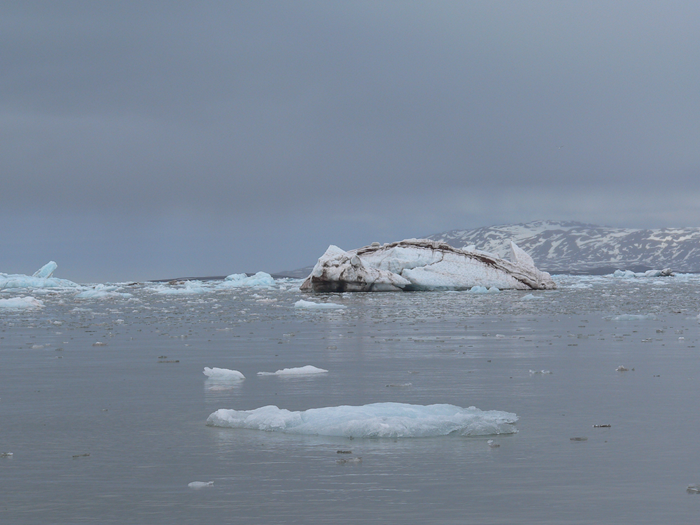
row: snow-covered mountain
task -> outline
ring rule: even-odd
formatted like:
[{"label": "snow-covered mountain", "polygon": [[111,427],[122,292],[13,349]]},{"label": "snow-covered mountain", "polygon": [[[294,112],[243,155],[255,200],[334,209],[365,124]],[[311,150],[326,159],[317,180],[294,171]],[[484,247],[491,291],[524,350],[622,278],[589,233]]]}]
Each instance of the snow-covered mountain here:
[{"label": "snow-covered mountain", "polygon": [[680,272],[700,272],[700,228],[633,229],[606,227],[575,222],[537,221],[528,223],[484,227],[472,230],[456,230],[430,235],[428,239],[445,242],[457,248],[463,248],[474,244],[477,249],[493,253],[501,257],[506,256],[509,248],[508,241],[512,240],[532,257],[537,267],[550,272],[595,273],[608,273],[617,269],[630,269],[636,271],[667,268]]}]

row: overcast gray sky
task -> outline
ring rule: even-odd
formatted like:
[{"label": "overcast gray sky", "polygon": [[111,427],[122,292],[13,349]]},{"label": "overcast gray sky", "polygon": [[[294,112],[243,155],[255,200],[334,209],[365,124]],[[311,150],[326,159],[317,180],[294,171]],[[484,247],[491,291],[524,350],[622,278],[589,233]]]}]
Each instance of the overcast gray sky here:
[{"label": "overcast gray sky", "polygon": [[700,226],[700,1],[467,1],[453,2],[367,1],[20,1],[0,5],[0,273],[31,273],[51,258],[60,264],[56,276],[81,281],[113,281],[290,269],[313,263],[331,243],[348,250],[375,241],[386,242],[448,230],[541,219],[560,219],[629,227]]}]

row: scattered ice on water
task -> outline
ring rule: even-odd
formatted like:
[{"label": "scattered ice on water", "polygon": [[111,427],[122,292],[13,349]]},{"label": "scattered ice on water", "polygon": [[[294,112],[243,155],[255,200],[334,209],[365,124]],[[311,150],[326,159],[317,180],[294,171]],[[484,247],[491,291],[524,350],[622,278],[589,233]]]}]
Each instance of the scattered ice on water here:
[{"label": "scattered ice on water", "polygon": [[344,459],[346,458],[336,460],[336,463],[343,465],[356,465],[362,463],[362,457],[354,457],[356,458],[352,458]]},{"label": "scattered ice on water", "polygon": [[688,494],[700,494],[700,484],[696,484],[692,485],[689,485],[686,490]]},{"label": "scattered ice on water", "polygon": [[118,297],[125,298],[133,297],[131,293],[117,292],[118,287],[103,284],[99,284],[92,288],[81,292],[76,295],[76,298],[83,299],[95,299],[118,298]]},{"label": "scattered ice on water", "polygon": [[538,370],[540,371],[533,370],[529,370],[529,373],[532,375],[537,375],[535,374],[542,375],[551,375],[552,373],[551,371],[547,370]]}]

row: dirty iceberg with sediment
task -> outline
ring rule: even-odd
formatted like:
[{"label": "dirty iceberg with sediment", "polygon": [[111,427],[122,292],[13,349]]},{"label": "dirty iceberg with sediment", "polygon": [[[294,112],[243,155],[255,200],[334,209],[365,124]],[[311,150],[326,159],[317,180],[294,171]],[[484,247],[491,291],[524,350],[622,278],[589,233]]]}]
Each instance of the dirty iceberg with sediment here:
[{"label": "dirty iceberg with sediment", "polygon": [[330,292],[460,290],[469,290],[475,287],[526,290],[539,289],[544,290],[555,289],[556,285],[549,274],[537,269],[531,257],[511,241],[510,261],[483,251],[457,249],[445,243],[423,239],[410,239],[383,245],[376,243],[356,250],[346,251],[331,245],[317,263],[308,277],[301,286],[302,291],[321,293]]},{"label": "dirty iceberg with sediment", "polygon": [[483,411],[473,407],[464,408],[450,404],[416,405],[402,403],[386,402],[357,406],[339,406],[310,409],[303,411],[291,411],[271,405],[252,410],[219,409],[208,417],[207,425],[211,426],[296,434],[330,436],[352,438],[424,438],[450,435],[471,436],[510,434],[517,432],[514,426],[519,417],[513,413],[493,410]]}]

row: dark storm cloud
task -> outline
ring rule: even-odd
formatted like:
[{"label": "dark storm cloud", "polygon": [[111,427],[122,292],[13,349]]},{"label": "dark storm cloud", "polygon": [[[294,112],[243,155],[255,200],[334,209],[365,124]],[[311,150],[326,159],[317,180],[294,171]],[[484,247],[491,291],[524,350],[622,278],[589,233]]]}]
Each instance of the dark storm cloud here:
[{"label": "dark storm cloud", "polygon": [[[14,230],[17,246],[35,236],[40,224],[61,224],[78,239],[111,238],[114,252],[136,250],[125,238],[149,244],[143,265],[172,257],[190,261],[167,242],[175,226],[202,256],[186,263],[208,272],[200,258],[233,268],[237,261],[257,270],[276,255],[270,245],[287,245],[290,266],[315,258],[330,241],[343,245],[427,234],[438,230],[544,218],[566,218],[628,226],[695,225],[700,129],[700,55],[695,36],[700,10],[694,2],[210,2],[89,2],[17,2],[4,5],[0,19],[0,150],[3,160],[2,220],[27,218],[25,230]],[[220,247],[224,236],[236,245],[262,239],[256,257]],[[86,223],[105,234],[93,236]]]}]

